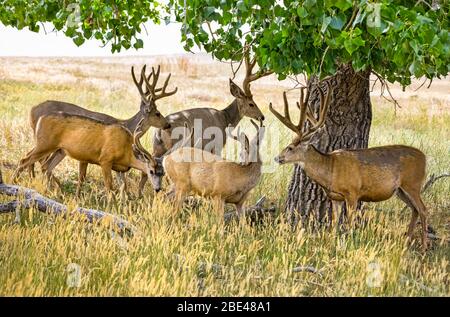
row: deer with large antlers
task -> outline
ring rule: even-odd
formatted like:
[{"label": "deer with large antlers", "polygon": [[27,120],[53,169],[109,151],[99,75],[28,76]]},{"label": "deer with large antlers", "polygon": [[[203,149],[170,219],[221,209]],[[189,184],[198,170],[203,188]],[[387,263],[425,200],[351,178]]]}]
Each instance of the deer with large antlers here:
[{"label": "deer with large antlers", "polygon": [[146,174],[153,174],[156,169],[156,162],[140,143],[139,138],[145,133],[143,129],[145,119],[141,119],[133,133],[120,123],[109,124],[90,118],[62,113],[53,113],[55,114],[44,115],[39,118],[36,126],[35,137],[36,145],[21,161],[13,176],[15,180],[24,169],[40,159],[60,149],[67,155],[80,162],[80,170],[77,191],[78,196],[86,174],[87,164],[101,165],[106,189],[109,193],[113,189],[111,170],[119,172],[126,172],[131,168],[135,168]]},{"label": "deer with large antlers", "polygon": [[277,112],[270,103],[269,110],[286,126],[298,135],[274,160],[280,164],[291,163],[300,164],[308,176],[322,187],[332,203],[332,222],[338,221],[338,210],[344,201],[347,208],[347,220],[351,223],[359,201],[368,202],[377,202],[389,199],[394,193],[412,209],[412,215],[407,235],[411,239],[419,215],[422,228],[422,245],[425,250],[427,246],[427,211],[420,194],[425,177],[426,157],[420,150],[412,147],[401,145],[380,146],[367,149],[345,150],[338,150],[328,153],[323,153],[312,145],[312,139],[324,125],[326,116],[333,91],[328,81],[326,95],[318,83],[316,86],[319,94],[320,102],[319,116],[317,120],[308,103],[310,93],[308,89],[304,100],[304,88],[301,89],[300,100],[297,104],[300,114],[298,125],[293,123],[289,114],[289,108],[286,93],[283,94],[284,104],[284,116]]},{"label": "deer with large antlers", "polygon": [[[232,138],[242,143],[241,162],[239,163],[224,160],[219,156],[198,148],[186,147],[179,148],[163,158],[163,165],[165,170],[172,185],[169,197],[175,198],[175,205],[178,210],[181,206],[186,196],[190,193],[195,193],[204,196],[213,198],[215,202],[215,207],[218,212],[224,212],[224,203],[230,203],[235,205],[238,214],[242,213],[244,204],[250,191],[258,184],[261,174],[262,163],[259,151],[260,143],[264,134],[264,128],[261,120],[259,127],[252,119],[251,123],[255,126],[257,133],[250,143],[246,135],[238,132],[238,136],[232,136]],[[231,131],[227,130],[227,135],[231,135]]]},{"label": "deer with large antlers", "polygon": [[[162,157],[167,151],[180,142],[182,135],[174,135],[175,129],[183,126],[186,122],[191,126],[195,126],[195,134],[190,138],[192,139],[188,146],[194,146],[214,154],[220,154],[226,142],[226,129],[229,127],[235,128],[243,117],[248,117],[260,121],[264,121],[264,116],[253,99],[253,95],[251,91],[251,83],[272,73],[271,71],[260,70],[256,72],[253,72],[256,62],[256,58],[250,59],[248,51],[243,55],[243,61],[245,64],[245,77],[243,81],[242,89],[230,79],[229,83],[231,95],[235,98],[232,103],[222,110],[218,110],[213,108],[196,108],[184,110],[171,114],[166,117],[171,126],[169,129],[155,131],[153,138],[153,150],[152,155],[156,158]],[[145,182],[144,178],[141,183],[141,187]],[[159,171],[164,172],[160,168]]]},{"label": "deer with large antlers", "polygon": [[[136,78],[134,67],[131,67],[131,73],[133,81],[137,88],[141,98],[140,107],[139,111],[133,116],[126,120],[121,120],[103,113],[91,111],[73,104],[57,101],[47,101],[32,108],[30,112],[30,123],[34,133],[36,129],[36,125],[40,116],[57,113],[62,113],[81,116],[94,119],[107,124],[113,124],[120,123],[130,131],[134,131],[140,121],[141,123],[141,130],[145,133],[151,126],[162,129],[169,129],[170,125],[164,116],[158,110],[156,106],[156,101],[162,98],[170,96],[177,92],[177,88],[171,91],[166,91],[171,75],[169,74],[161,88],[156,88],[157,83],[160,75],[160,66],[155,70],[152,66],[152,70],[148,76],[146,74],[146,65],[144,65],[141,70],[139,82]],[[41,160],[43,170],[48,178],[52,177],[52,170],[63,160],[66,155],[62,150],[58,149],[48,157]],[[160,177],[155,177],[159,172],[150,175],[153,186],[159,191],[160,185]],[[85,167],[80,165],[80,172],[82,172]],[[126,184],[123,174],[120,175]],[[29,168],[33,171],[33,163]],[[139,196],[143,189],[143,185],[139,192]]]}]

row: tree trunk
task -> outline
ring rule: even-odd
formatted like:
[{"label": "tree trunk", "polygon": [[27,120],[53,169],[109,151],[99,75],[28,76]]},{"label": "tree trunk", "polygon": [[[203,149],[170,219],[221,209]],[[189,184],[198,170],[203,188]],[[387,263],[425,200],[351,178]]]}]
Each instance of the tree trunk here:
[{"label": "tree trunk", "polygon": [[[342,65],[334,76],[327,79],[330,83],[334,90],[323,131],[313,143],[316,148],[325,153],[339,149],[348,149],[367,148],[372,115],[370,98],[369,83],[370,70],[356,73],[350,65]],[[296,165],[291,182],[288,189],[288,197],[286,205],[286,212],[295,225],[300,220],[304,221],[311,217],[321,222],[331,210],[331,203],[321,188],[307,176],[300,166]],[[312,78],[308,83],[308,88],[312,88],[309,100],[312,108],[317,112],[319,105],[319,96],[314,86],[316,79]],[[327,89],[324,84],[323,89]]]}]

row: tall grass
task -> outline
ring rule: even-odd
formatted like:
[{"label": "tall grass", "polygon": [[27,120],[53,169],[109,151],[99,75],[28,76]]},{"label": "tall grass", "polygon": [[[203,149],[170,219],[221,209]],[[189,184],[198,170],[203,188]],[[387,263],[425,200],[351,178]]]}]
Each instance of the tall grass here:
[{"label": "tall grass", "polygon": [[[420,253],[420,241],[410,246],[406,244],[405,234],[411,211],[401,212],[404,204],[396,198],[377,204],[369,204],[365,213],[368,225],[356,227],[348,232],[331,232],[325,229],[312,230],[298,229],[293,232],[282,215],[275,221],[256,227],[244,222],[224,226],[218,215],[214,214],[208,201],[203,200],[199,206],[176,211],[160,195],[155,196],[148,184],[143,198],[107,203],[100,170],[94,166],[90,167],[81,199],[77,200],[74,195],[77,176],[76,163],[67,158],[56,170],[56,176],[63,181],[63,192],[47,188],[41,176],[31,181],[27,176],[21,177],[20,184],[35,189],[72,207],[77,205],[102,209],[120,215],[140,228],[140,234],[130,239],[120,237],[104,227],[88,224],[77,217],[65,219],[42,214],[34,210],[20,210],[20,223],[14,223],[14,214],[0,215],[0,295],[51,296],[86,295],[91,296],[122,295],[289,296],[449,296],[449,260],[450,204],[448,200],[450,182],[447,178],[438,182],[423,195],[430,214],[430,222],[441,239],[425,254]],[[0,161],[16,162],[34,145],[26,116],[32,106],[47,99],[65,100],[120,117],[131,116],[137,107],[137,97],[133,90],[123,87],[110,91],[82,81],[75,85],[68,83],[37,83],[5,79],[0,82]],[[370,146],[398,143],[416,146],[428,156],[428,174],[447,172],[450,166],[450,110],[444,100],[439,105],[441,111],[432,111],[427,100],[417,98],[402,101],[403,108],[395,116],[392,106],[378,98],[373,98],[374,117],[370,140]],[[271,174],[265,174],[249,198],[249,203],[254,203],[262,194],[278,206],[283,205],[293,166],[282,166]],[[164,113],[203,102],[185,95],[166,102],[160,109]],[[293,137],[271,116],[267,116],[269,128],[283,131],[282,147]],[[318,269],[318,273],[302,272],[294,273],[292,269],[299,266],[312,266]],[[80,284],[70,284],[74,266],[80,269]],[[139,174],[135,172],[130,175],[131,191],[136,192]],[[261,95],[276,99],[272,86],[260,90]],[[9,182],[12,171],[3,168],[4,178]],[[267,114],[267,99],[261,99],[260,107]],[[144,146],[151,147],[149,134],[145,137]],[[216,95],[221,88],[226,96],[226,87],[217,87]],[[226,104],[217,102],[211,106],[221,107]],[[0,196],[0,202],[8,201],[8,197]],[[211,85],[210,78],[203,84]]]}]

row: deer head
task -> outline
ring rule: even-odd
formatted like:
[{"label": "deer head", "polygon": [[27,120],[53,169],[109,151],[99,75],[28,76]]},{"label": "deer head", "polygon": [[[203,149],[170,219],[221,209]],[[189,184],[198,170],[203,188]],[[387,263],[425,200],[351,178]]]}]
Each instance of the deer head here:
[{"label": "deer head", "polygon": [[244,132],[240,132],[240,128],[237,129],[237,134],[233,135],[231,132],[232,128],[231,124],[226,131],[227,135],[231,138],[239,142],[242,146],[242,150],[240,153],[240,164],[246,166],[254,162],[261,162],[261,159],[259,155],[259,149],[260,143],[264,136],[265,131],[265,127],[263,126],[263,122],[261,119],[259,127],[253,120],[250,120],[252,124],[255,128],[257,132],[255,137],[250,141]]},{"label": "deer head", "polygon": [[242,147],[242,149],[239,155],[239,160],[241,165],[247,165],[249,161],[249,155],[250,143],[248,137],[242,132],[240,132],[240,127],[237,128],[237,132],[234,136],[231,131],[233,130],[231,123],[226,130],[227,137],[231,138],[240,143]]},{"label": "deer head", "polygon": [[[305,155],[311,143],[312,136],[317,133],[324,124],[326,115],[330,102],[331,96],[333,92],[331,86],[327,81],[327,93],[325,94],[319,85],[316,86],[318,90],[320,98],[320,106],[318,119],[316,119],[308,103],[310,93],[308,89],[306,92],[306,96],[304,99],[304,91],[307,87],[302,87],[301,89],[299,102],[297,102],[297,106],[300,111],[300,117],[297,126],[293,123],[290,117],[288,101],[286,96],[286,92],[283,93],[284,105],[284,116],[274,110],[271,103],[269,106],[270,111],[287,127],[297,134],[296,138],[275,158],[275,161],[281,164],[292,162],[305,162]],[[304,126],[307,119],[309,123],[308,128]]]},{"label": "deer head", "polygon": [[268,75],[272,73],[272,71],[263,71],[261,70],[255,73],[251,73],[253,69],[256,64],[256,59],[255,57],[250,61],[248,50],[244,55],[245,69],[246,67],[246,74],[243,83],[243,90],[230,79],[229,81],[231,94],[235,97],[238,107],[239,112],[242,116],[246,116],[254,119],[260,121],[265,120],[264,116],[261,111],[256,104],[253,98],[250,87],[250,83],[260,78]]},{"label": "deer head", "polygon": [[[141,76],[139,81],[137,81],[134,71],[134,67],[131,68],[131,74],[134,82],[140,94],[141,98],[140,112],[143,116],[144,120],[143,125],[143,130],[146,132],[151,125],[157,128],[166,129],[170,128],[170,125],[163,115],[157,110],[155,102],[159,99],[173,95],[177,92],[177,88],[170,92],[166,92],[166,89],[171,76],[171,74],[169,74],[164,83],[163,87],[159,88],[156,88],[160,73],[160,66],[158,66],[157,71],[152,67],[152,72],[148,76],[145,74],[146,70],[146,65],[144,65],[141,71]],[[145,83],[145,93],[143,86]]]},{"label": "deer head", "polygon": [[133,133],[133,143],[132,145],[133,153],[138,160],[145,164],[146,172],[151,181],[153,187],[157,192],[161,190],[161,178],[157,174],[158,165],[157,162],[149,152],[144,148],[140,142],[140,139],[143,134],[145,134],[145,130],[143,128],[144,119],[141,119]]}]

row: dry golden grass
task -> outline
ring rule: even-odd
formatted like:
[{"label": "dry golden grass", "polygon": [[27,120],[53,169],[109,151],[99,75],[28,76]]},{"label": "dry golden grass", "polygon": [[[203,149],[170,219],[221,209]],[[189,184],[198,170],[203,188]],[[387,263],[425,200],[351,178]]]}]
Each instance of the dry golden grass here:
[{"label": "dry golden grass", "polygon": [[[411,211],[401,212],[404,204],[395,198],[379,204],[368,204],[365,215],[368,224],[342,234],[321,229],[314,231],[299,229],[293,232],[281,214],[277,222],[255,227],[245,223],[233,224],[224,228],[206,200],[197,208],[176,212],[147,186],[144,198],[107,204],[99,167],[91,166],[81,199],[77,201],[74,196],[77,174],[76,162],[66,158],[56,169],[56,176],[63,181],[63,193],[47,188],[41,177],[31,180],[25,174],[20,181],[21,185],[35,189],[72,207],[78,205],[106,210],[121,216],[140,228],[140,234],[132,239],[121,238],[104,227],[87,224],[78,218],[64,219],[38,213],[34,210],[20,210],[20,223],[14,224],[14,214],[0,215],[0,295],[51,296],[82,295],[131,295],[292,296],[449,296],[449,240],[450,226],[449,179],[440,180],[423,196],[430,214],[430,221],[441,239],[425,255],[421,254],[419,242],[408,248],[404,236]],[[159,108],[163,114],[195,106],[225,107],[232,99],[228,91],[229,64],[211,62],[205,57],[79,59],[63,58],[0,58],[0,160],[15,163],[34,145],[28,122],[29,108],[47,99],[63,100],[122,118],[130,116],[136,111],[139,99],[129,74],[130,65],[162,63],[162,72],[172,72],[172,86],[179,86],[179,92],[171,98],[161,100]],[[428,174],[448,172],[450,167],[450,117],[448,80],[435,82],[430,90],[422,89],[416,92],[410,89],[404,94],[395,86],[393,91],[402,106],[395,116],[393,106],[374,94],[372,99],[374,116],[370,139],[371,146],[397,143],[415,146],[423,150],[428,158]],[[253,204],[262,194],[278,205],[283,204],[293,166],[277,167],[275,173],[265,174],[248,201]],[[280,83],[272,77],[253,84],[255,100],[266,114],[269,100],[281,105],[281,92],[292,84],[288,80]],[[282,131],[281,149],[293,136],[268,114],[268,134],[274,130]],[[321,269],[320,274],[304,272],[292,273],[292,267],[309,265]],[[80,285],[71,284],[74,266],[80,269]],[[134,171],[131,176],[131,190],[136,192],[139,174]],[[10,181],[12,170],[3,168],[5,181]],[[151,132],[145,136],[144,145],[150,148]],[[0,202],[7,201],[8,197],[0,196]],[[273,159],[267,155],[263,158],[267,161]]]}]

